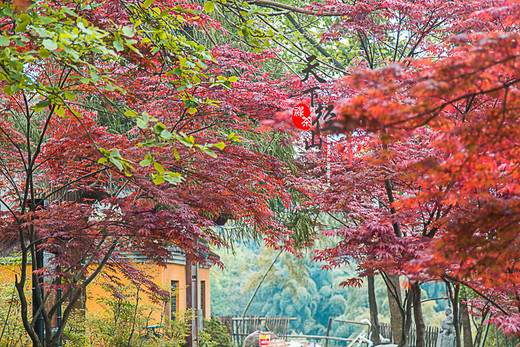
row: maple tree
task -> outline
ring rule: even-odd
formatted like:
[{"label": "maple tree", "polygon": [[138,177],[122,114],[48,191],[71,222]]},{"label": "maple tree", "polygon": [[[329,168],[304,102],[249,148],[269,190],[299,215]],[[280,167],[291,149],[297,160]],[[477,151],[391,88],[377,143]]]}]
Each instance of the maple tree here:
[{"label": "maple tree", "polygon": [[[274,42],[282,48],[288,70],[297,71],[298,61],[312,52],[323,56],[318,71],[332,79],[347,68],[348,77],[334,87],[321,84],[321,103],[335,103],[342,120],[336,124],[349,136],[337,142],[332,149],[343,160],[330,171],[330,187],[327,188],[326,158],[318,153],[307,153],[309,173],[320,178],[306,181],[308,190],[315,193],[311,204],[319,203],[323,210],[338,214],[345,228],[338,233],[346,239],[337,246],[317,255],[335,265],[356,260],[362,277],[380,273],[386,278],[389,292],[399,290],[399,285],[392,282],[391,273],[405,274],[411,282],[404,301],[398,308],[404,325],[410,326],[413,302],[415,320],[418,328],[417,345],[421,345],[423,326],[420,309],[420,283],[431,279],[442,280],[448,283],[457,321],[458,295],[461,283],[481,293],[480,298],[494,303],[495,319],[507,333],[516,333],[517,307],[515,300],[517,246],[515,236],[516,149],[514,143],[517,133],[514,115],[516,92],[516,29],[518,8],[516,1],[363,1],[349,2],[331,1],[299,4],[283,1],[258,0],[247,2],[219,2],[223,11],[236,14],[243,39],[259,46]],[[279,128],[290,122],[290,112],[284,112],[268,123]],[[407,344],[406,327],[399,344]],[[455,323],[458,346],[461,332]],[[495,298],[497,287],[502,299]]]},{"label": "maple tree", "polygon": [[[461,283],[473,289],[481,297],[472,301],[476,312],[491,301],[493,319],[508,333],[519,334],[519,315],[516,222],[518,178],[517,119],[517,1],[326,1],[303,5],[285,1],[207,1],[204,7],[189,1],[127,1],[2,2],[0,24],[1,147],[0,169],[3,241],[22,249],[22,273],[16,284],[22,304],[22,320],[33,342],[38,343],[34,325],[40,312],[45,322],[46,345],[57,345],[71,311],[81,292],[105,268],[116,269],[160,294],[154,284],[127,261],[128,251],[138,251],[161,265],[174,244],[199,261],[208,250],[207,242],[218,246],[229,240],[210,228],[230,218],[253,228],[272,246],[295,247],[289,228],[272,212],[290,208],[295,191],[310,198],[309,210],[317,206],[338,220],[344,242],[317,255],[335,265],[356,260],[361,278],[379,273],[385,278],[400,326],[399,345],[405,345],[413,314],[418,329],[416,346],[424,345],[422,314],[420,308],[420,283],[431,279],[444,280],[450,287],[455,310]],[[309,169],[309,177],[294,179],[285,163],[293,158],[270,155],[273,141],[289,142],[269,132],[263,146],[254,130],[260,122],[290,129],[291,106],[309,102],[304,89],[321,86],[316,102],[336,105],[340,130],[348,136],[330,144],[328,152],[341,161],[327,170],[323,153],[310,151],[301,155],[301,167]],[[50,267],[37,269],[32,280],[42,279],[46,289],[63,289],[61,300],[31,316],[23,290],[27,282],[26,264],[43,250],[53,254]],[[319,73],[331,82],[322,84],[313,77],[303,84],[300,70],[310,52],[318,54]],[[67,303],[59,331],[51,332],[51,318],[63,302]],[[406,275],[409,283],[402,301],[397,274]],[[36,291],[40,301],[51,303],[50,291]],[[228,35],[226,44],[217,44],[211,32]]]},{"label": "maple tree", "polygon": [[[109,273],[114,270],[156,295],[166,295],[146,275],[135,268],[130,261],[132,252],[138,252],[159,265],[170,257],[172,247],[178,247],[197,262],[213,261],[209,246],[224,245],[226,240],[213,227],[230,219],[254,229],[271,246],[292,250],[296,240],[289,229],[274,213],[272,201],[278,201],[277,209],[287,209],[293,200],[286,179],[292,173],[283,158],[269,154],[271,145],[288,146],[288,142],[275,134],[266,139],[265,148],[253,132],[259,121],[283,109],[277,100],[287,98],[291,88],[288,79],[270,79],[259,74],[261,64],[273,54],[244,52],[234,47],[216,45],[210,50],[186,37],[190,27],[202,30],[221,30],[219,22],[207,16],[202,7],[188,1],[123,2],[117,1],[77,1],[43,2],[33,3],[1,3],[0,34],[0,81],[2,103],[0,107],[0,190],[2,245],[21,252],[20,274],[15,284],[20,300],[22,322],[34,345],[57,346],[74,307],[90,283],[101,273],[117,284],[119,279]],[[30,313],[25,290],[30,276],[43,290],[35,290],[37,311]],[[61,323],[56,331],[52,329],[52,322],[63,304]],[[35,324],[43,324],[45,333],[41,343]],[[45,268],[38,262],[43,251],[49,255]],[[29,272],[28,263],[35,265],[35,271]]]},{"label": "maple tree", "polygon": [[[312,174],[318,172],[319,179],[308,184],[315,197],[310,204],[318,203],[324,211],[346,215],[344,223],[348,228],[339,233],[346,239],[336,247],[319,253],[318,260],[329,260],[334,266],[353,259],[360,265],[360,277],[381,273],[387,282],[391,305],[394,336],[400,345],[406,345],[412,318],[412,303],[417,332],[417,345],[424,345],[424,324],[420,307],[420,282],[414,282],[402,301],[397,274],[405,274],[403,267],[407,262],[416,258],[416,249],[421,247],[435,220],[442,215],[443,208],[434,204],[433,218],[429,218],[431,200],[418,210],[410,209],[406,215],[398,216],[392,204],[400,196],[418,189],[414,181],[415,170],[414,163],[422,157],[429,158],[429,154],[413,148],[424,145],[415,138],[406,139],[407,146],[389,147],[382,133],[372,136],[353,136],[333,144],[346,160],[330,172],[324,163],[330,160],[325,153],[308,154]],[[346,64],[365,66],[371,69],[397,61],[425,55],[435,56],[440,50],[439,46],[427,51],[434,41],[442,48],[441,40],[460,27],[457,16],[469,13],[479,4],[471,3],[390,2],[375,2],[366,1],[350,4],[331,2],[301,8],[278,6],[296,12],[318,16],[337,16],[342,18],[321,34],[321,44],[329,48],[333,42],[338,47],[345,46],[345,39],[354,57],[347,55]],[[352,86],[345,84],[322,86],[320,102],[326,104],[335,103],[352,94]],[[272,7],[278,3],[258,1]],[[333,65],[342,65],[336,58]],[[278,120],[288,118],[281,115]],[[326,150],[335,152],[334,147]],[[360,283],[353,280],[352,284]],[[425,225],[419,225],[421,220]]]},{"label": "maple tree", "polygon": [[[444,53],[433,59],[430,54],[398,64],[391,64],[376,70],[357,70],[343,82],[353,91],[340,107],[341,123],[344,131],[351,134],[349,140],[363,139],[362,153],[349,149],[347,170],[351,170],[354,177],[371,180],[374,176],[381,184],[389,178],[398,196],[386,202],[365,184],[341,181],[334,189],[351,191],[355,197],[364,195],[373,199],[353,202],[333,201],[333,206],[347,209],[350,226],[343,231],[347,241],[324,255],[340,261],[361,251],[362,270],[368,272],[395,266],[415,280],[439,278],[455,284],[455,292],[450,292],[455,304],[459,285],[464,285],[475,291],[480,299],[473,300],[476,308],[491,305],[491,319],[506,333],[518,336],[518,251],[517,228],[518,148],[517,83],[518,36],[516,32],[518,4],[513,1],[505,1],[468,13],[457,21],[461,33],[434,48]],[[377,202],[391,212],[383,217],[373,213]],[[395,239],[396,223],[407,240]],[[373,151],[374,136],[385,151]],[[369,166],[356,164],[363,160],[369,160]],[[390,242],[379,242],[386,237]]]}]

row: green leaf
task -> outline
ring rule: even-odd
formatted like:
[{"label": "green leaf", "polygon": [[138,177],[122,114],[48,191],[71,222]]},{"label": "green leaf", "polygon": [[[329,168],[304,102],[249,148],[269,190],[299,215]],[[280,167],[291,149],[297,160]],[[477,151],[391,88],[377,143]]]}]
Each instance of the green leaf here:
[{"label": "green leaf", "polygon": [[159,163],[158,162],[154,162],[154,167],[157,172],[161,175],[163,175],[165,170],[164,170],[163,166]]},{"label": "green leaf", "polygon": [[137,119],[137,126],[142,129],[147,129],[148,125],[149,124],[145,123],[142,119]]},{"label": "green leaf", "polygon": [[0,35],[0,46],[9,46],[10,42],[10,38],[9,40],[7,37]]},{"label": "green leaf", "polygon": [[71,93],[67,91],[64,92],[65,99],[72,101],[76,100],[75,99],[75,96]]},{"label": "green leaf", "polygon": [[204,4],[204,8],[205,12],[209,13],[213,11],[214,11],[215,7],[213,1],[208,1]]},{"label": "green leaf", "polygon": [[135,29],[129,26],[124,26],[122,29],[124,35],[130,38],[134,36],[135,34]]},{"label": "green leaf", "polygon": [[154,184],[158,185],[164,183],[165,181],[164,177],[160,175],[152,175]]},{"label": "green leaf", "polygon": [[151,164],[151,160],[147,159],[142,160],[139,164],[143,167],[146,166],[147,166]]},{"label": "green leaf", "polygon": [[170,140],[173,136],[173,134],[169,131],[167,129],[163,130],[160,134],[160,136],[166,140]]},{"label": "green leaf", "polygon": [[138,116],[137,113],[133,112],[135,111],[130,110],[126,110],[124,113],[125,115],[129,117],[134,118]]},{"label": "green leaf", "polygon": [[110,152],[111,157],[117,158],[117,157],[121,158],[121,156],[118,149],[117,148],[115,149],[114,150]]},{"label": "green leaf", "polygon": [[166,129],[166,126],[164,124],[160,123],[156,123],[154,127],[154,129],[157,134],[161,134],[162,131]]},{"label": "green leaf", "polygon": [[241,137],[241,136],[234,134],[236,133],[232,133],[228,135],[228,139],[229,139],[235,142],[241,142],[243,141]]},{"label": "green leaf", "polygon": [[48,37],[52,37],[51,34],[48,33],[46,29],[39,27],[32,27],[32,28],[39,36],[43,38]]},{"label": "green leaf", "polygon": [[94,71],[92,70],[91,69],[90,74],[91,80],[95,81],[99,81],[100,79],[99,75]]},{"label": "green leaf", "polygon": [[171,148],[173,149],[174,156],[176,160],[180,160],[180,157],[178,152],[175,147]]},{"label": "green leaf", "polygon": [[59,106],[57,106],[55,110],[55,112],[58,116],[63,117],[65,114],[65,109],[63,107]]},{"label": "green leaf", "polygon": [[142,8],[146,8],[145,9],[149,7],[150,7],[154,0],[147,0],[143,3]]},{"label": "green leaf", "polygon": [[35,105],[34,109],[37,113],[38,112],[44,109],[51,104],[50,100],[42,100]]},{"label": "green leaf", "polygon": [[180,142],[186,146],[188,147],[192,147],[193,145],[193,144],[181,136],[178,137],[179,142]]},{"label": "green leaf", "polygon": [[23,12],[20,16],[20,20],[21,22],[17,25],[15,29],[15,33],[18,33],[25,32],[28,24],[30,24],[31,20],[31,18],[28,14],[24,13]]},{"label": "green leaf", "polygon": [[176,67],[173,71],[176,76],[180,77],[182,73],[182,70],[178,67]]},{"label": "green leaf", "polygon": [[164,179],[170,183],[175,184],[182,182],[183,178],[181,174],[177,173],[166,172]]},{"label": "green leaf", "polygon": [[118,159],[114,158],[110,157],[112,158],[109,158],[109,161],[115,165],[118,169],[122,171],[123,170],[123,166],[121,162]]},{"label": "green leaf", "polygon": [[50,54],[49,50],[45,49],[46,48],[41,48],[38,53],[41,58],[47,58],[51,55]]},{"label": "green leaf", "polygon": [[52,40],[48,39],[46,39],[42,41],[43,46],[47,49],[47,50],[52,51],[56,50],[58,47],[57,43]]},{"label": "green leaf", "polygon": [[[82,114],[81,114],[77,111],[73,109],[70,109],[70,110],[74,115],[75,116],[78,118],[82,118],[83,117]],[[69,117],[65,117],[65,118],[69,118],[70,116]]]},{"label": "green leaf", "polygon": [[12,87],[14,86],[8,85],[4,87],[3,90],[6,94],[10,96],[14,94],[14,90],[13,92]]},{"label": "green leaf", "polygon": [[107,158],[105,157],[103,157],[99,159],[98,162],[100,164],[107,162]]},{"label": "green leaf", "polygon": [[121,42],[117,41],[114,41],[113,45],[116,50],[116,51],[120,52],[124,50],[124,46]]},{"label": "green leaf", "polygon": [[226,146],[224,142],[220,142],[214,145],[214,146],[220,149],[221,150],[223,150],[225,147]]},{"label": "green leaf", "polygon": [[201,150],[205,153],[214,158],[218,158],[217,157],[216,153],[212,150],[208,148],[204,147],[201,147]]}]

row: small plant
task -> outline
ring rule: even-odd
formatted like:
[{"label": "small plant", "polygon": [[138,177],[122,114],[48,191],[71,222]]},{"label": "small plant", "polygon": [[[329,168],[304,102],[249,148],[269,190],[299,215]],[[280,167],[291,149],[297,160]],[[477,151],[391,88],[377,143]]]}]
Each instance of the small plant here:
[{"label": "small plant", "polygon": [[204,320],[204,330],[199,334],[200,344],[201,347],[232,347],[231,337],[229,335],[227,327],[219,320],[212,316],[211,320]]},{"label": "small plant", "polygon": [[142,328],[148,325],[150,315],[154,308],[141,304],[139,298],[140,289],[131,286],[127,286],[122,289],[115,291],[114,288],[105,287],[106,295],[96,300],[106,309],[100,312],[94,312],[88,311],[82,323],[80,318],[77,323],[85,327],[83,332],[77,331],[69,336],[71,345],[78,346],[96,346],[100,345],[107,346],[148,346],[142,341],[141,334]]},{"label": "small plant", "polygon": [[212,338],[210,334],[204,330],[199,332],[199,346],[202,347],[216,347],[216,342],[211,340],[213,339]]},{"label": "small plant", "polygon": [[143,346],[172,347],[182,347],[186,345],[186,338],[187,338],[192,317],[192,310],[188,310],[175,313],[175,319],[173,320],[167,318],[164,323],[162,329],[162,333],[151,336],[145,336],[145,338],[149,344],[144,343]]},{"label": "small plant", "polygon": [[16,295],[14,286],[10,283],[0,282],[0,346],[4,347],[29,345],[29,337],[24,328],[20,316],[20,305],[18,296]]}]

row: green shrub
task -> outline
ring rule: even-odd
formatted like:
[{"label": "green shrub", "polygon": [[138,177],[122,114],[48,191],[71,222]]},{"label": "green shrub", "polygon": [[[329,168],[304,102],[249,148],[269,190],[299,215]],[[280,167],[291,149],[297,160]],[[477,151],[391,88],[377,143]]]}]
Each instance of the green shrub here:
[{"label": "green shrub", "polygon": [[204,326],[203,333],[199,334],[200,344],[201,347],[232,347],[231,337],[230,336],[227,327],[219,320],[212,316],[212,320],[204,320]]},{"label": "green shrub", "polygon": [[[0,344],[2,347],[19,346],[31,346],[29,335],[26,332],[23,326],[20,313],[20,304],[19,297],[14,287],[13,283],[5,282],[0,282]],[[32,306],[27,309],[32,313]]]}]

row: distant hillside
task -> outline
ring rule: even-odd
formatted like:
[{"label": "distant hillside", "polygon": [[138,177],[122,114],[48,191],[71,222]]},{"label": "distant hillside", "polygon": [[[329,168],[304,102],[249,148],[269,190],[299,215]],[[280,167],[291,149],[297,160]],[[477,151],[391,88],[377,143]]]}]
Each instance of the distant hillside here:
[{"label": "distant hillside", "polygon": [[[359,288],[345,288],[340,286],[341,282],[354,275],[354,268],[338,268],[331,270],[321,270],[321,264],[310,261],[310,254],[300,259],[288,254],[283,254],[277,262],[262,285],[246,315],[283,315],[297,318],[297,321],[291,322],[290,329],[296,333],[324,335],[329,317],[350,319],[358,321],[369,317],[367,291],[366,286]],[[211,301],[212,313],[219,316],[241,315],[259,279],[276,256],[276,252],[253,245],[238,245],[234,254],[227,252],[218,252],[226,267],[224,271],[214,268],[211,274]],[[425,319],[427,325],[438,325],[447,301],[432,301],[424,302]],[[376,295],[381,322],[390,323],[386,289],[380,278],[376,278]],[[330,335],[345,337],[360,332],[361,327],[333,321]],[[423,286],[423,299],[445,297],[443,283]]]}]

